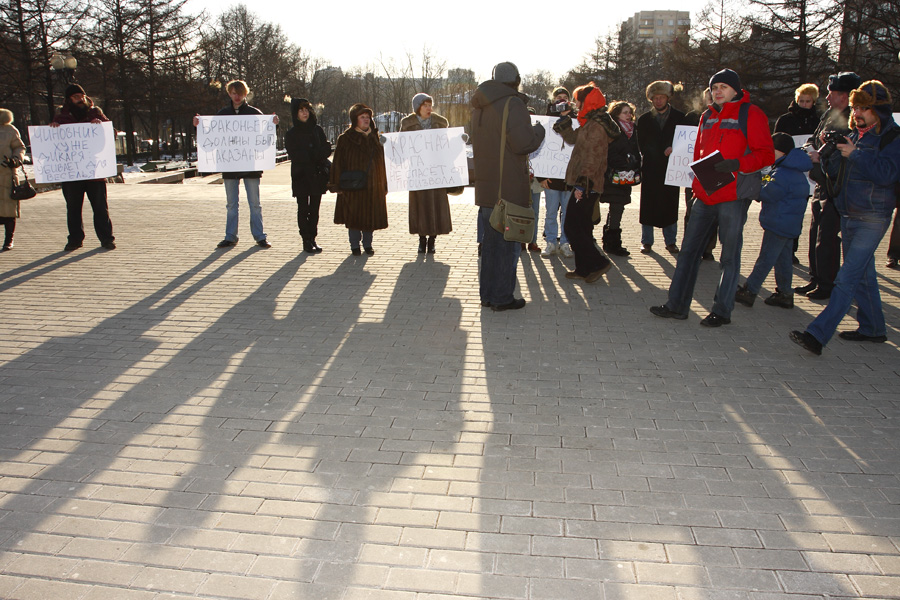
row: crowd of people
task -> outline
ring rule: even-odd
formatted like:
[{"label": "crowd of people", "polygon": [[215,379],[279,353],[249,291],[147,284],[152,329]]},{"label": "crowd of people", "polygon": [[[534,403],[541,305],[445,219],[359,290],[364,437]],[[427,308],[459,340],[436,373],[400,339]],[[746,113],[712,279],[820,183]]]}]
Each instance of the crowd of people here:
[{"label": "crowd of people", "polygon": [[[608,255],[629,256],[622,242],[622,217],[634,186],[640,184],[641,253],[653,253],[655,228],[661,229],[666,251],[678,258],[665,303],[649,308],[656,317],[687,320],[701,261],[710,259],[718,239],[720,275],[711,310],[700,323],[711,328],[730,324],[735,303],[751,307],[773,268],[777,287],[764,303],[790,310],[797,292],[829,303],[805,329],[791,332],[789,338],[810,352],[820,355],[855,300],[859,328],[838,334],[846,341],[885,342],[886,331],[875,267],[875,251],[894,219],[886,266],[897,269],[900,256],[900,230],[893,215],[900,183],[900,127],[893,121],[891,93],[878,80],[863,81],[856,73],[842,72],[828,77],[827,110],[820,116],[816,109],[819,87],[804,82],[770,133],[769,118],[754,104],[735,71],[724,68],[710,77],[704,110],[685,113],[670,104],[676,88],[670,81],[653,81],[645,89],[651,108],[637,117],[635,105],[622,99],[610,102],[593,81],[570,91],[560,86],[549,93],[547,115],[557,117],[552,127],[572,148],[564,179],[534,178],[528,159],[542,144],[547,133],[541,123],[532,123],[528,97],[519,91],[521,76],[513,62],[496,64],[491,78],[479,85],[472,95],[470,131],[474,157],[474,187],[478,216],[481,305],[496,311],[522,309],[526,300],[515,297],[517,263],[521,250],[574,257],[574,268],[565,277],[592,284],[613,266]],[[308,98],[291,101],[292,126],[285,136],[303,251],[313,255],[323,251],[317,242],[321,197],[327,190],[337,194],[333,222],[347,227],[351,254],[374,254],[373,231],[388,228],[387,180],[382,143],[371,108],[360,102],[348,108],[350,124],[331,147]],[[107,203],[105,179],[62,183],[67,208],[68,252],[83,246],[82,206],[86,194],[92,207],[95,232],[103,248],[116,249]],[[680,188],[666,184],[667,165],[678,125],[698,127],[693,159],[714,163],[714,178],[695,177],[685,194],[686,214],[681,249],[676,242]],[[0,109],[0,217],[5,227],[4,252],[11,249],[20,202],[10,197],[25,150],[9,111]],[[409,234],[418,237],[418,253],[435,253],[436,238],[453,230],[447,189],[409,191]],[[259,199],[260,172],[223,172],[226,201],[226,233],[218,248],[228,248],[238,243],[239,187],[243,180],[250,213],[250,231],[258,247],[270,248]],[[537,222],[542,192],[545,208],[543,227],[535,227],[530,240],[513,240],[491,225],[491,215],[500,201],[532,209]],[[51,127],[69,123],[98,123],[109,120],[77,84],[71,84]],[[744,283],[740,284],[744,226],[752,201],[761,201],[760,220],[764,233],[759,255]],[[449,127],[448,120],[434,111],[434,98],[420,92],[411,99],[413,112],[401,121],[401,132]],[[810,195],[809,283],[794,288],[792,278],[801,229]],[[263,114],[248,103],[249,85],[237,79],[226,86],[230,101],[217,116]],[[603,221],[601,206],[607,207],[599,246],[593,228]],[[538,230],[543,230],[544,250],[538,245]],[[807,175],[816,183],[812,195]],[[796,137],[807,139],[797,148]]]}]

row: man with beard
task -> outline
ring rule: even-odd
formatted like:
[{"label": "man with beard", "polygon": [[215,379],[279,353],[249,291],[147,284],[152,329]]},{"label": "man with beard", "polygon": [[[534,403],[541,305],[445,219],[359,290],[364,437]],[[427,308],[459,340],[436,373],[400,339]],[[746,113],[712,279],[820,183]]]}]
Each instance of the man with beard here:
[{"label": "man with beard", "polygon": [[893,119],[891,94],[880,81],[870,80],[849,93],[849,104],[852,108],[850,123],[851,133],[836,145],[837,150],[823,159],[823,169],[837,191],[831,199],[839,215],[844,261],[836,276],[828,305],[803,331],[791,331],[790,339],[813,354],[820,355],[855,300],[858,329],[839,332],[844,341],[882,343],[887,339],[874,255],[888,227],[896,204],[895,186],[900,179],[900,129]]},{"label": "man with beard", "polygon": [[810,282],[806,285],[795,287],[794,291],[815,300],[825,300],[830,297],[841,261],[840,216],[835,206],[822,172],[818,167],[820,160],[818,149],[823,145],[825,133],[833,131],[845,135],[849,134],[848,123],[850,116],[849,93],[861,85],[862,79],[852,71],[829,75],[827,100],[829,108],[822,117],[814,135],[805,146],[814,164],[809,176],[817,183],[813,196],[809,241]]},{"label": "man with beard", "polygon": [[[116,248],[108,209],[106,179],[62,182],[62,191],[66,202],[67,210],[68,241],[64,249],[68,252],[82,247],[85,236],[82,217],[83,202],[86,193],[92,208],[94,228],[103,248],[112,250]],[[59,112],[50,123],[50,127],[58,127],[63,124],[82,123],[92,123],[97,124],[109,120],[85,93],[84,89],[79,84],[72,84],[67,87],[65,94],[65,101]]]}]

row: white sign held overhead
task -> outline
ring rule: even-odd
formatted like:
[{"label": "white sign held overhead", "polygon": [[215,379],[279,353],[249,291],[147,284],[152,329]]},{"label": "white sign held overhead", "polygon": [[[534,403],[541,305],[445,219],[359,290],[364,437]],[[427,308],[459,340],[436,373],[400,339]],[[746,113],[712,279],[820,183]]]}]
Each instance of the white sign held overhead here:
[{"label": "white sign held overhead", "polygon": [[464,186],[469,183],[467,162],[463,128],[455,127],[391,133],[385,133],[384,156],[389,192],[423,190]]},{"label": "white sign held overhead", "polygon": [[689,165],[693,162],[694,148],[698,130],[698,126],[687,126],[681,125],[676,127],[672,147],[672,152],[668,158],[668,164],[665,177],[665,185],[677,187],[692,187],[694,174]]},{"label": "white sign held overhead", "polygon": [[[531,123],[540,123],[544,126],[546,133],[542,145],[529,158],[530,164],[535,177],[542,178],[565,179],[567,166],[572,154],[573,146],[564,142],[563,138],[551,128],[560,117],[531,115]],[[572,122],[573,127],[577,128],[579,124],[576,118]]]},{"label": "white sign held overhead", "polygon": [[98,124],[86,123],[65,124],[58,127],[42,126],[30,126],[29,131],[36,183],[53,183],[71,181],[100,179],[117,175],[114,135],[112,123],[107,121]]},{"label": "white sign held overhead", "polygon": [[203,173],[264,171],[275,167],[276,141],[276,127],[274,123],[274,115],[229,115],[227,116],[201,116],[197,127],[198,171]]}]

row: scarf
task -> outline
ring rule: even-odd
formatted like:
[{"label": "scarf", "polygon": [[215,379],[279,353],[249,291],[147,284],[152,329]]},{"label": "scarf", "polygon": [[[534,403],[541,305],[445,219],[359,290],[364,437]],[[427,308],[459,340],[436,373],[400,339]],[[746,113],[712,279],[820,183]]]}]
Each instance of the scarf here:
[{"label": "scarf", "polygon": [[634,122],[629,120],[627,121],[619,120],[618,122],[623,133],[629,138],[631,138],[635,127]]},{"label": "scarf", "polygon": [[426,119],[421,118],[418,114],[416,117],[423,129],[428,130],[432,129],[432,120],[430,116]]},{"label": "scarf", "polygon": [[866,127],[861,127],[857,126],[857,130],[859,133],[859,139],[860,139],[868,132],[873,129],[876,125],[876,123],[873,123],[873,124]]},{"label": "scarf", "polygon": [[583,126],[587,123],[589,115],[592,111],[602,108],[606,105],[606,100],[599,88],[592,88],[589,92],[582,104],[582,108],[577,116],[580,125]]}]

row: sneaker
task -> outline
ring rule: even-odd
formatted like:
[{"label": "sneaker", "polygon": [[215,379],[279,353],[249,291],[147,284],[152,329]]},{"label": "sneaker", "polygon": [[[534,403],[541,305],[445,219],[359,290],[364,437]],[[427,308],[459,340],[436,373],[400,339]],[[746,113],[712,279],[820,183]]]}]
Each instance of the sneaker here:
[{"label": "sneaker", "polygon": [[548,258],[557,250],[557,245],[551,242],[548,242],[547,245],[541,253],[541,257]]},{"label": "sneaker", "polygon": [[565,258],[573,258],[573,253],[571,247],[569,243],[563,243],[560,247],[560,251]]},{"label": "sneaker", "polygon": [[271,248],[272,246],[266,239],[262,239],[257,241],[257,245],[262,248],[267,249]]},{"label": "sneaker", "polygon": [[688,314],[683,314],[677,313],[669,309],[664,305],[659,306],[653,306],[649,308],[650,312],[659,317],[666,318],[670,318],[678,320],[685,320],[688,318]]},{"label": "sneaker", "polygon": [[101,247],[107,250],[112,250],[116,249],[116,244],[111,240],[104,242],[101,243]]},{"label": "sneaker", "polygon": [[609,260],[606,265],[600,269],[596,271],[591,273],[584,278],[587,283],[592,283],[596,281],[602,277],[606,273],[612,268],[612,264]]},{"label": "sneaker", "polygon": [[572,271],[565,274],[565,278],[570,279],[581,279],[581,280],[585,279],[585,276],[579,274],[575,271]]},{"label": "sneaker", "polygon": [[669,244],[665,247],[668,252],[673,255],[677,255],[680,251],[677,245],[673,243],[674,244]]},{"label": "sneaker", "polygon": [[898,264],[898,259],[896,258],[890,258],[890,256],[885,266],[888,268],[895,269],[900,269],[900,264]]},{"label": "sneaker", "polygon": [[826,300],[830,298],[831,294],[831,289],[827,289],[822,287],[823,286],[818,286],[815,290],[810,292],[806,294],[806,297],[812,300]]},{"label": "sneaker", "polygon": [[765,304],[771,306],[775,306],[787,309],[792,309],[794,306],[793,295],[790,295],[777,291],[763,301]]},{"label": "sneaker", "polygon": [[233,241],[225,239],[223,240],[217,244],[217,248],[226,248],[235,246],[237,242],[237,240]]},{"label": "sneaker", "polygon": [[64,246],[64,251],[69,252],[73,251],[82,247],[82,243],[67,243],[65,247]]},{"label": "sneaker", "polygon": [[532,242],[533,243],[528,244],[527,248],[529,252],[536,253],[540,253],[541,249],[536,243]]},{"label": "sneaker", "polygon": [[811,334],[806,331],[802,331],[795,330],[790,332],[789,336],[792,341],[815,355],[821,355],[822,353],[823,345]]},{"label": "sneaker", "polygon": [[793,288],[795,293],[802,294],[806,294],[815,290],[818,284],[814,282],[811,282],[803,286],[798,286]]},{"label": "sneaker", "polygon": [[652,253],[652,244],[642,244],[641,247],[640,252],[643,254],[648,254]]},{"label": "sneaker", "polygon": [[491,308],[494,311],[516,310],[522,308],[526,305],[526,301],[522,298],[518,298],[506,304],[500,305],[492,305]]},{"label": "sneaker", "polygon": [[[738,288],[735,294],[735,302],[748,307],[752,307],[758,294],[751,293],[746,285],[738,287]],[[766,303],[769,303],[767,299]]]},{"label": "sneaker", "polygon": [[714,256],[712,252],[710,252],[706,251],[702,253],[702,260],[706,260],[711,261],[715,260]]},{"label": "sneaker", "polygon": [[854,331],[843,331],[838,334],[840,338],[849,341],[865,341],[875,343],[883,343],[887,341],[887,335],[873,336],[869,336],[861,333],[857,330]]},{"label": "sneaker", "polygon": [[719,315],[711,312],[708,316],[701,320],[700,324],[704,326],[713,328],[723,326],[731,323],[730,318],[726,318]]}]

